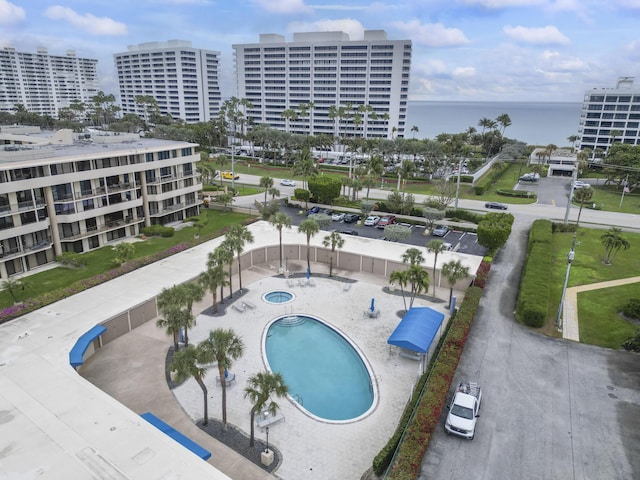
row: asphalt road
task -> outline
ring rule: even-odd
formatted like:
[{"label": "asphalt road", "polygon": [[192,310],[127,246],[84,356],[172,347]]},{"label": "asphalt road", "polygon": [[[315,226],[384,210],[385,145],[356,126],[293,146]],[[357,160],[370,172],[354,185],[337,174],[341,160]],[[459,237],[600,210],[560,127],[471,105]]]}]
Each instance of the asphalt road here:
[{"label": "asphalt road", "polygon": [[560,339],[553,339],[533,333],[516,322],[513,315],[525,251],[528,222],[516,221],[510,240],[497,256],[459,366],[452,385],[463,379],[478,380],[483,390],[483,400],[475,440],[469,441],[444,434],[444,412],[422,464],[420,479],[575,479],[579,480],[640,478],[640,356],[627,352],[609,350]]}]

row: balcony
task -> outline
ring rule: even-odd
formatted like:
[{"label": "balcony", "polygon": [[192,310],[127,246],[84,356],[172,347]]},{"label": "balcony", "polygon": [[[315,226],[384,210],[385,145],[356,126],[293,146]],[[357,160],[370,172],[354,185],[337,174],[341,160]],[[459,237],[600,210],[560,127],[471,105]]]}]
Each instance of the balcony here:
[{"label": "balcony", "polygon": [[161,208],[150,208],[150,215],[154,217],[165,215],[173,212],[179,210],[187,208],[198,204],[199,202],[194,200],[189,202],[183,202]]},{"label": "balcony", "polygon": [[17,257],[26,255],[43,250],[51,248],[52,242],[51,238],[47,237],[46,239],[37,244],[29,246],[21,247],[17,247],[7,250],[2,251],[0,254],[0,258],[6,260]]},{"label": "balcony", "polygon": [[144,221],[145,220],[133,217],[127,217],[126,219],[107,222],[101,226],[97,226],[84,229],[77,233],[69,235],[65,235],[61,237],[61,241],[67,242],[68,241],[72,241],[96,235],[105,232],[113,230]]}]

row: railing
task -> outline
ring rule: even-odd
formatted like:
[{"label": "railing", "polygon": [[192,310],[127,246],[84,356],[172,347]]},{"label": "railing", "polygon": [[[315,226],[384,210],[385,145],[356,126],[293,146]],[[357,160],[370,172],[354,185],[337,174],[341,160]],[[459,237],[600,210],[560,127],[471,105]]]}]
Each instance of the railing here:
[{"label": "railing", "polygon": [[196,174],[193,172],[189,174],[182,173],[177,175],[169,175],[165,176],[157,177],[152,180],[147,180],[147,185],[155,185],[185,178],[194,177]]},{"label": "railing", "polygon": [[116,229],[143,221],[144,220],[132,217],[128,217],[127,219],[107,222],[104,225],[91,227],[74,234],[61,237],[61,241],[71,241],[94,235],[100,233]]},{"label": "railing", "polygon": [[16,257],[38,251],[50,248],[52,243],[51,237],[48,237],[39,243],[35,245],[28,246],[22,247],[15,247],[11,249],[0,252],[0,258],[4,259],[8,259]]},{"label": "railing", "polygon": [[299,404],[303,406],[304,406],[303,400],[301,396],[298,394],[293,394],[291,398]]},{"label": "railing", "polygon": [[201,203],[196,200],[188,202],[183,202],[165,207],[161,208],[150,208],[150,215],[154,216],[161,215],[165,213],[169,213],[195,205]]}]

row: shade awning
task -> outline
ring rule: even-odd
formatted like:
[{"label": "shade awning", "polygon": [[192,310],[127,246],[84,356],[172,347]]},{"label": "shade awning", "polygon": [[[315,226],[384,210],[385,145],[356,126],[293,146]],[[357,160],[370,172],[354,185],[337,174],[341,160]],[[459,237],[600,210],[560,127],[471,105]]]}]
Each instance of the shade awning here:
[{"label": "shade awning", "polygon": [[434,338],[444,319],[444,314],[441,313],[428,307],[413,307],[404,316],[394,331],[388,339],[387,343],[393,345],[409,350],[419,352],[423,354],[427,352]]}]

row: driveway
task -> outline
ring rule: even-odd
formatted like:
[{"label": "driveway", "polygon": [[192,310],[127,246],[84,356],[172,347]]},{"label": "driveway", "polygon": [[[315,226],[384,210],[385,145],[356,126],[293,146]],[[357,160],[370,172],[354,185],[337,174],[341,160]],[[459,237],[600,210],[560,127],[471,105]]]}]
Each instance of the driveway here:
[{"label": "driveway", "polygon": [[565,340],[548,338],[531,332],[514,321],[514,311],[522,264],[513,260],[524,258],[528,224],[516,220],[510,240],[497,257],[453,383],[465,378],[479,381],[483,389],[483,401],[475,440],[468,441],[445,435],[443,429],[444,413],[423,461],[419,479],[463,478],[474,479],[623,479],[640,478],[640,355],[600,348]]}]

